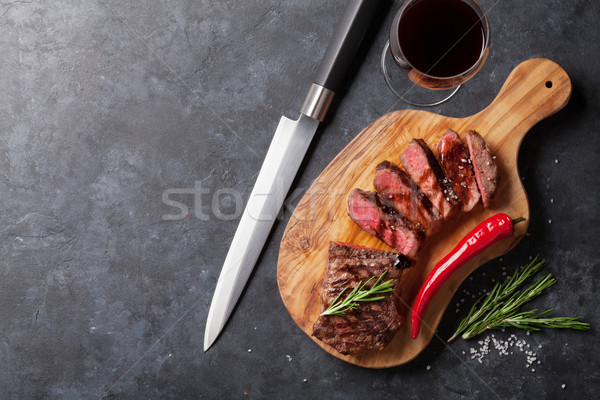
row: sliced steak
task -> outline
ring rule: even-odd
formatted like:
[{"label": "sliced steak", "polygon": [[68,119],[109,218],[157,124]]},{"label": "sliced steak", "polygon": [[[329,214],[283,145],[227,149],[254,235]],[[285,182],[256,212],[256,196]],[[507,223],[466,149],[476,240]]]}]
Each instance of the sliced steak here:
[{"label": "sliced steak", "polygon": [[350,194],[348,198],[348,213],[350,217],[357,225],[368,233],[378,238],[390,246],[404,254],[412,257],[417,253],[425,238],[425,233],[419,226],[389,207],[384,204],[376,193],[364,191],[360,189],[354,189]]},{"label": "sliced steak", "polygon": [[466,139],[478,187],[480,192],[483,205],[487,207],[495,195],[497,190],[499,179],[497,166],[494,158],[491,154],[487,145],[484,140],[476,131],[468,130],[466,133]]},{"label": "sliced steak", "polygon": [[369,349],[380,349],[388,343],[402,324],[398,301],[404,269],[413,265],[414,261],[404,255],[342,243],[330,242],[327,266],[324,273],[321,299],[323,311],[331,305],[342,291],[341,300],[355,288],[371,279],[365,288],[371,288],[377,279],[385,272],[382,281],[392,280],[397,291],[385,293],[383,299],[370,302],[363,302],[355,309],[347,312],[345,316],[320,315],[313,326],[313,336],[330,345],[342,354],[350,354]]},{"label": "sliced steak", "polygon": [[401,168],[395,164],[388,161],[382,161],[376,168],[374,183],[374,188],[379,194],[384,204],[392,208],[410,220],[419,224],[428,235],[434,234],[440,230],[443,220],[439,211],[435,208],[427,197]]},{"label": "sliced steak", "polygon": [[452,188],[452,186],[439,165],[432,152],[427,145],[422,139],[412,139],[408,147],[400,156],[403,165],[406,171],[412,179],[440,212],[445,219],[454,215],[460,207],[460,200]]},{"label": "sliced steak", "polygon": [[463,145],[457,133],[449,129],[437,143],[436,148],[439,163],[450,182],[455,192],[462,202],[462,211],[467,212],[471,210],[478,202],[480,198],[480,194],[467,151]]}]

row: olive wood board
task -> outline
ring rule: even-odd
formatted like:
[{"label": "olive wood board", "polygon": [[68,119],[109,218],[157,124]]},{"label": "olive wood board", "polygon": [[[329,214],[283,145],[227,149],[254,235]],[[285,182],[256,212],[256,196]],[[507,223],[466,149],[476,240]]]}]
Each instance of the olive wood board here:
[{"label": "olive wood board", "polygon": [[[522,139],[533,125],[564,107],[568,101],[571,93],[571,82],[565,71],[553,61],[537,58],[523,62],[514,69],[491,104],[477,114],[463,118],[448,117],[420,110],[400,110],[383,115],[365,128],[339,153],[314,182],[302,198],[290,218],[281,242],[277,271],[278,287],[285,306],[296,324],[322,348],[336,357],[353,364],[370,368],[383,368],[395,366],[411,361],[428,345],[450,301],[464,279],[482,264],[507,252],[514,247],[525,234],[528,228],[529,212],[527,197],[518,173],[517,158]],[[359,228],[347,215],[347,196],[353,188],[360,188],[372,191],[375,167],[380,161],[389,160],[400,165],[399,154],[405,150],[412,138],[423,138],[433,150],[437,141],[450,128],[457,132],[464,142],[464,130],[475,129],[485,138],[498,165],[500,181],[496,197],[490,207],[484,209],[481,202],[469,213],[460,213],[445,223],[442,231],[428,238],[416,257],[416,265],[408,270],[401,292],[403,324],[390,343],[381,350],[368,350],[352,355],[342,355],[333,348],[312,336],[312,327],[322,309],[320,301],[323,273],[326,266],[329,241],[337,241],[390,251],[394,250]],[[524,217],[526,221],[516,225],[513,237],[499,242],[472,259],[450,278],[432,300],[425,314],[419,336],[415,339],[411,338],[410,308],[420,287],[435,264],[455,246],[461,238],[482,221],[499,212],[504,212],[513,218]]]}]

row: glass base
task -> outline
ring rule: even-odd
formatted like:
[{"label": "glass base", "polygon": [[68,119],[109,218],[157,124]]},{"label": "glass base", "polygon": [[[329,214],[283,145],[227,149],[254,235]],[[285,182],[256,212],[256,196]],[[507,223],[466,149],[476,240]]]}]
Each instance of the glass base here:
[{"label": "glass base", "polygon": [[441,104],[448,100],[460,89],[460,85],[454,88],[448,89],[436,90],[424,88],[416,84],[409,79],[405,71],[398,67],[395,62],[389,49],[389,39],[385,45],[381,57],[381,67],[384,78],[389,89],[399,98],[403,101],[411,105],[423,107],[429,107]]}]

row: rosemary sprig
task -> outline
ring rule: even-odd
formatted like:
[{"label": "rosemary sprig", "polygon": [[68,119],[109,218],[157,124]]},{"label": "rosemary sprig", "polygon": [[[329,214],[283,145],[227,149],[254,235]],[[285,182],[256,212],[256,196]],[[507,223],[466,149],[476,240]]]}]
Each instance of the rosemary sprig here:
[{"label": "rosemary sprig", "polygon": [[360,301],[361,302],[374,301],[384,299],[384,296],[369,297],[371,296],[383,294],[394,290],[394,281],[391,279],[383,283],[380,283],[387,271],[384,271],[379,277],[375,283],[371,288],[365,289],[365,287],[374,277],[369,278],[365,283],[360,282],[350,293],[344,300],[340,300],[340,298],[347,288],[344,288],[336,297],[332,303],[321,315],[330,315],[345,316],[346,312],[350,311],[358,307]]},{"label": "rosemary sprig", "polygon": [[[536,274],[542,267],[545,264],[546,260],[537,261],[537,256],[532,262],[518,270],[502,284],[498,282],[487,296],[480,297],[474,304],[467,317],[462,320],[455,334],[447,341],[451,341],[470,326],[475,324],[477,320],[481,318],[488,312],[498,307],[504,300],[512,295],[518,290],[519,286],[525,282],[528,278]],[[476,306],[481,302],[479,308]]]},{"label": "rosemary sprig", "polygon": [[544,290],[554,285],[558,281],[550,274],[546,275],[520,293],[519,288],[527,279],[539,272],[546,260],[538,261],[537,256],[532,262],[518,270],[502,284],[497,283],[490,293],[477,300],[466,317],[461,322],[457,330],[448,341],[452,340],[461,334],[464,339],[470,338],[490,329],[497,329],[510,326],[531,331],[537,331],[543,328],[567,328],[579,330],[586,330],[590,328],[590,324],[579,321],[581,317],[559,317],[545,318],[544,316],[555,309],[550,309],[537,314],[538,310],[519,312],[521,306],[542,294]]}]

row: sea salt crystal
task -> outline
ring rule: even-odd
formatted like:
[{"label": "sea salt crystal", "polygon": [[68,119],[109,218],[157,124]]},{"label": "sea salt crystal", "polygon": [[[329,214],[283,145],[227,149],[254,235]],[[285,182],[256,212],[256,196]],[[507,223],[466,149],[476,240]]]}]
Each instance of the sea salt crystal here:
[{"label": "sea salt crystal", "polygon": [[565,389],[566,385],[567,384],[562,384],[561,387],[563,389]]},{"label": "sea salt crystal", "polygon": [[555,159],[555,163],[558,164],[559,162],[559,160],[557,159]]},{"label": "sea salt crystal", "polygon": [[251,353],[253,351],[250,349],[248,349],[248,353]]},{"label": "sea salt crystal", "polygon": [[550,220],[549,218],[548,223],[551,224],[552,222],[551,218]]},{"label": "sea salt crystal", "polygon": [[426,369],[429,371],[431,368],[431,366],[429,365],[427,365]]},{"label": "sea salt crystal", "polygon": [[512,334],[506,340],[502,339],[498,339],[492,334],[477,342],[479,344],[479,348],[470,348],[471,359],[481,363],[485,356],[495,350],[497,351],[499,356],[508,356],[514,354],[513,347],[518,349],[526,356],[525,368],[530,369],[535,373],[535,368],[531,368],[536,362],[538,366],[542,362],[537,359],[536,353],[531,350],[525,350],[531,346],[524,340],[518,339],[516,335]]}]

